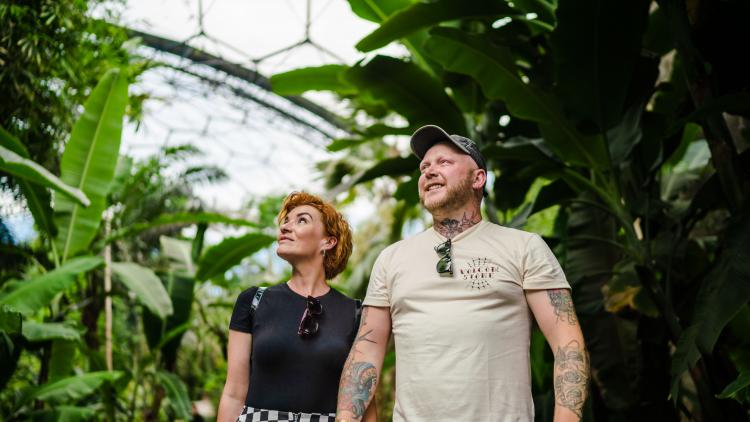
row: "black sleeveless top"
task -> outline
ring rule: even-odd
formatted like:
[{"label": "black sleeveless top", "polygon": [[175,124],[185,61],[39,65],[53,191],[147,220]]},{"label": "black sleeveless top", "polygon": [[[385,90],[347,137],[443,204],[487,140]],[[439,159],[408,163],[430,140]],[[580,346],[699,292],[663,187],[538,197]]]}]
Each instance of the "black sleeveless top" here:
[{"label": "black sleeveless top", "polygon": [[254,314],[250,316],[251,303],[258,287],[253,287],[242,292],[236,301],[229,329],[252,334],[252,356],[250,364],[250,381],[245,405],[250,407],[291,412],[320,413],[335,413],[339,379],[356,332],[356,301],[333,289],[317,299],[322,303],[323,312],[319,319],[319,331],[313,338],[301,338],[297,333],[299,324],[306,307],[305,297],[293,292],[286,283],[267,288]]}]

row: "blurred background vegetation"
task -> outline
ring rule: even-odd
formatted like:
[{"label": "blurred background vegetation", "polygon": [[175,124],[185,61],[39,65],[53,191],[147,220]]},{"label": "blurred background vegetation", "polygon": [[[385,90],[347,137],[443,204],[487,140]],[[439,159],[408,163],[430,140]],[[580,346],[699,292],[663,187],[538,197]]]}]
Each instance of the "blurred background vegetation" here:
[{"label": "blurred background vegetation", "polygon": [[[280,96],[295,96],[311,91],[332,91],[346,107],[338,119],[351,136],[330,140],[331,158],[316,163],[327,196],[344,208],[360,197],[371,203],[372,216],[355,227],[355,250],[347,270],[332,284],[351,295],[362,298],[373,260],[385,246],[430,224],[418,205],[416,159],[382,138],[405,135],[430,122],[477,140],[489,161],[491,192],[483,207],[486,219],[542,234],[558,256],[569,279],[591,358],[593,381],[584,420],[747,420],[750,401],[750,136],[750,64],[742,48],[750,38],[750,3],[738,0],[560,0],[472,1],[348,0],[353,14],[380,26],[356,45],[365,58],[352,66],[336,64],[294,70],[272,76],[271,85]],[[167,146],[147,160],[120,152],[122,120],[139,121],[147,94],[128,95],[128,86],[157,63],[139,56],[136,39],[108,13],[93,19],[91,11],[110,1],[3,1],[0,8],[0,181],[5,207],[18,206],[32,214],[36,236],[22,243],[0,218],[0,410],[4,420],[212,420],[224,380],[228,316],[238,293],[251,285],[283,282],[288,275],[273,254],[274,219],[283,195],[254,199],[241,210],[212,210],[195,194],[198,187],[223,181],[228,176],[221,167],[180,165],[202,152],[191,144]],[[551,383],[552,355],[537,329],[531,343],[533,390],[538,420],[550,421],[554,400]],[[391,420],[395,356],[390,349],[378,395],[381,420]],[[215,227],[230,227],[236,235],[207,243],[205,234]],[[370,53],[393,42],[405,47],[401,56]]]}]

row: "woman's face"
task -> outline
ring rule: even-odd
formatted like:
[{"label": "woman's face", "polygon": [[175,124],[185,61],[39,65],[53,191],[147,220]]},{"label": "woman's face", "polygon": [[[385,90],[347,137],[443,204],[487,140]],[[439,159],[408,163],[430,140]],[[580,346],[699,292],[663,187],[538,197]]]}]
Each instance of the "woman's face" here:
[{"label": "woman's face", "polygon": [[313,257],[320,254],[323,249],[331,249],[335,244],[335,238],[327,234],[322,219],[322,213],[312,206],[306,205],[301,205],[292,209],[281,222],[279,229],[277,255],[290,262],[303,258]]}]

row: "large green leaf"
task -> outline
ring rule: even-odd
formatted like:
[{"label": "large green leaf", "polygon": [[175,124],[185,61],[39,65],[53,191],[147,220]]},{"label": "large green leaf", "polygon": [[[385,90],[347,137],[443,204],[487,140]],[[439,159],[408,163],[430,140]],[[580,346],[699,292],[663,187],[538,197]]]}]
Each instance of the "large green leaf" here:
[{"label": "large green leaf", "polygon": [[576,194],[565,181],[559,179],[542,187],[534,200],[534,205],[531,211],[531,214],[544,210],[554,205],[558,205],[565,201],[574,198]]},{"label": "large green leaf", "polygon": [[406,157],[400,157],[389,158],[378,161],[375,165],[368,169],[359,176],[354,183],[355,184],[363,183],[384,176],[396,177],[411,174],[419,167],[419,161],[413,154]]},{"label": "large green leaf", "polygon": [[533,13],[537,15],[537,19],[551,26],[554,26],[555,20],[555,9],[558,2],[555,0],[550,1],[544,0],[513,0],[514,7],[526,13]]},{"label": "large green leaf", "polygon": [[439,0],[428,3],[416,3],[395,13],[387,18],[379,27],[356,44],[357,49],[364,52],[368,52],[386,45],[393,41],[402,38],[415,32],[438,24],[442,22],[470,18],[479,18],[488,19],[502,15],[507,15],[515,12],[505,1],[489,0],[476,0],[472,1],[458,0]]},{"label": "large green leaf", "polygon": [[724,399],[728,398],[732,398],[744,404],[750,404],[750,371],[745,371],[739,375],[737,379],[728,385],[717,397]]},{"label": "large green leaf", "polygon": [[556,81],[559,94],[565,109],[594,131],[603,132],[619,121],[637,58],[640,53],[642,36],[648,20],[648,12],[651,2],[647,0],[610,0],[605,3],[597,0],[569,0],[559,3],[556,13],[557,23],[551,38],[556,74]]},{"label": "large green leaf", "polygon": [[449,71],[470,75],[477,81],[488,98],[504,101],[508,110],[513,116],[539,123],[546,145],[559,157],[566,162],[593,168],[607,168],[609,161],[605,144],[600,136],[586,137],[579,133],[564,116],[558,102],[550,95],[523,81],[509,49],[493,45],[487,37],[470,35],[462,31],[451,28],[436,28],[431,31],[431,36],[425,47],[427,52]]},{"label": "large green leaf", "polygon": [[719,254],[713,269],[704,280],[698,293],[691,325],[682,334],[677,344],[672,363],[672,397],[677,398],[677,391],[681,375],[696,364],[702,354],[711,354],[715,344],[724,328],[731,320],[750,300],[750,205],[746,204],[745,209],[734,217],[732,223],[725,231],[727,237],[723,249]]},{"label": "large green leaf", "polygon": [[84,256],[70,260],[60,267],[54,270],[30,280],[13,283],[13,289],[0,291],[0,305],[9,305],[25,315],[31,315],[46,305],[59,293],[67,289],[73,282],[76,275],[85,273],[101,265],[103,261],[100,257]]},{"label": "large green leaf", "polygon": [[54,322],[44,323],[40,323],[32,321],[26,321],[23,325],[23,335],[26,340],[32,342],[46,341],[55,339],[70,340],[80,340],[80,333],[75,327],[68,323],[60,323]]},{"label": "large green leaf", "polygon": [[[54,221],[50,193],[46,188],[40,185],[28,182],[22,178],[17,180],[22,193],[26,199],[27,204],[37,226],[43,234],[47,235],[49,239],[54,239],[57,233],[57,229]],[[0,127],[0,144],[24,158],[30,157],[24,145],[15,137]]]},{"label": "large green leaf", "polygon": [[216,245],[206,250],[199,263],[199,267],[196,276],[196,280],[206,280],[216,276],[221,275],[230,268],[240,263],[242,259],[258,251],[271,244],[275,239],[274,237],[258,233],[251,233],[240,237],[228,238]]},{"label": "large green leaf", "polygon": [[77,350],[78,341],[70,340],[59,340],[52,340],[49,364],[48,378],[50,382],[55,381],[70,376],[73,370],[74,365],[76,361],[75,358]]},{"label": "large green leaf", "polygon": [[169,261],[169,270],[177,274],[189,277],[193,277],[196,271],[192,256],[192,246],[191,242],[173,238],[166,236],[159,237],[162,253]]},{"label": "large green leaf", "polygon": [[501,144],[494,144],[482,149],[482,152],[486,159],[490,160],[507,161],[518,161],[526,163],[532,163],[547,162],[552,166],[556,166],[560,164],[548,150],[541,139],[528,139],[520,137],[516,137]]},{"label": "large green leaf", "polygon": [[370,93],[375,97],[384,101],[391,109],[405,117],[411,126],[419,126],[427,124],[438,124],[450,133],[466,134],[466,129],[464,119],[459,109],[446,93],[440,82],[415,64],[385,56],[377,56],[368,63],[350,68],[345,74],[346,78],[361,91]]},{"label": "large green leaf", "polygon": [[128,86],[127,75],[116,69],[108,71],[88,98],[84,106],[84,112],[74,126],[71,135],[61,159],[61,177],[64,182],[81,190],[86,194],[92,203],[87,209],[62,197],[55,202],[55,211],[58,217],[57,224],[60,230],[57,239],[62,261],[87,248],[97,231],[106,205],[106,196],[113,178],[118,159],[124,113],[128,98]]},{"label": "large green leaf", "polygon": [[11,307],[6,305],[0,305],[0,331],[4,332],[8,334],[17,334],[21,332],[22,328],[22,314]]},{"label": "large green leaf", "polygon": [[[91,203],[84,193],[78,189],[70,186],[66,184],[46,169],[33,161],[18,154],[12,150],[4,146],[0,145],[0,170],[19,178],[35,184],[53,189],[67,196],[78,204],[83,206],[87,206]],[[0,128],[0,137],[11,136]]]},{"label": "large green leaf", "polygon": [[131,262],[122,263],[118,262],[112,263],[112,271],[127,288],[135,294],[137,299],[152,312],[161,318],[165,318],[173,313],[173,307],[169,296],[157,275],[150,269]]},{"label": "large green leaf", "polygon": [[[573,298],[590,355],[592,372],[598,375],[592,379],[607,408],[621,410],[638,406],[643,387],[637,381],[645,372],[640,356],[637,322],[617,316],[606,311],[602,304],[602,289],[610,278],[612,269],[619,260],[619,249],[606,243],[589,241],[586,237],[617,239],[617,227],[610,215],[591,206],[575,203],[560,212],[559,217],[566,224],[561,230],[560,260],[573,290]],[[585,195],[581,199],[591,200],[591,194]]]},{"label": "large green leaf", "polygon": [[104,371],[86,373],[66,378],[43,385],[31,393],[26,399],[31,400],[35,399],[53,403],[70,403],[85,397],[93,393],[105,382],[110,381],[114,381],[121,377],[123,373],[119,371],[108,372]]},{"label": "large green leaf", "polygon": [[165,389],[166,395],[169,401],[169,404],[178,419],[187,420],[191,420],[192,404],[188,393],[187,388],[180,378],[175,374],[163,371],[157,371],[156,376],[159,381],[161,386]]},{"label": "large green leaf", "polygon": [[287,96],[292,95],[298,95],[308,91],[332,91],[342,95],[356,94],[357,90],[342,78],[343,73],[349,66],[332,64],[315,67],[310,67],[293,70],[271,76],[270,80],[273,91],[278,94]]},{"label": "large green leaf", "polygon": [[375,1],[371,0],[349,0],[349,4],[352,10],[357,16],[375,23],[380,23],[396,12],[412,5],[416,1],[410,0],[379,0]]},{"label": "large green leaf", "polygon": [[165,279],[167,291],[173,306],[174,312],[168,318],[161,320],[156,316],[147,311],[144,315],[145,332],[149,346],[152,350],[161,349],[164,366],[168,369],[173,369],[176,362],[177,352],[184,332],[190,328],[191,312],[194,297],[195,273],[195,266],[192,260],[191,252],[192,246],[190,242],[162,236],[160,239],[162,254],[166,256],[169,262],[167,275]]},{"label": "large green leaf", "polygon": [[128,227],[119,230],[113,233],[103,242],[96,246],[103,247],[105,243],[109,243],[115,240],[135,235],[144,231],[162,226],[169,225],[184,224],[215,223],[243,227],[248,227],[259,228],[258,224],[247,220],[234,218],[229,217],[223,214],[207,212],[181,212],[183,213],[163,214],[148,222],[134,224]]},{"label": "large green leaf", "polygon": [[61,405],[63,406],[56,406],[52,409],[47,410],[35,411],[30,414],[33,421],[38,422],[80,422],[94,420],[98,412],[97,409],[90,407],[82,407]]},{"label": "large green leaf", "polygon": [[[410,6],[419,0],[348,0],[352,11],[361,18],[377,23],[385,21],[388,17],[401,10]],[[437,73],[435,68],[439,67],[430,60],[425,54],[422,47],[428,36],[426,31],[418,31],[402,39],[401,42],[409,51],[417,64],[429,72],[433,73]]]}]

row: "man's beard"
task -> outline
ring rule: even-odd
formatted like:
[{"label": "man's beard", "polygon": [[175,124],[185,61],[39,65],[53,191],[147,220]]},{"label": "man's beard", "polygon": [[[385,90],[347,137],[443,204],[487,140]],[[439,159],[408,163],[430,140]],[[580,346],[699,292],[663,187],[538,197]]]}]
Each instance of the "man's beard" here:
[{"label": "man's beard", "polygon": [[447,192],[440,199],[432,199],[426,202],[423,191],[419,191],[420,202],[429,212],[434,213],[435,211],[459,209],[472,200],[475,194],[472,185],[473,178],[470,170],[464,179],[459,180],[457,184],[452,186],[446,185]]}]

